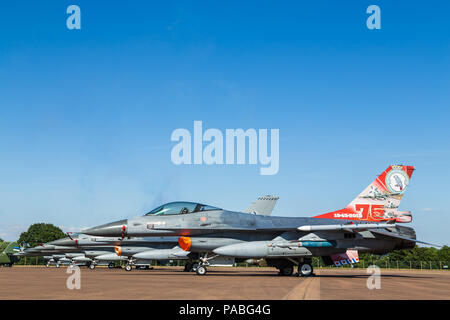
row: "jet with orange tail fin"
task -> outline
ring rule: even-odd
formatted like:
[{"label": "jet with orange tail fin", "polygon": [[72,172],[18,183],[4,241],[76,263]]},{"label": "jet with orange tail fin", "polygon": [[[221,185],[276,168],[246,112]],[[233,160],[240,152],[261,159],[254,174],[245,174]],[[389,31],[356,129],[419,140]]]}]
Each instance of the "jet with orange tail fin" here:
[{"label": "jet with orange tail fin", "polygon": [[232,258],[238,261],[248,259],[265,259],[268,265],[277,268],[282,275],[293,275],[294,267],[298,265],[298,276],[309,276],[313,274],[312,257],[322,257],[325,263],[340,265],[359,262],[358,252],[381,254],[400,249],[410,249],[418,243],[426,243],[416,239],[416,234],[414,228],[398,225],[412,220],[409,212],[397,211],[414,171],[414,166],[392,165],[384,171],[357,197],[348,206],[343,209],[311,217],[289,217],[256,215],[251,213],[230,211],[204,204],[191,202],[174,202],[163,205],[151,211],[144,216],[110,223],[85,230],[84,233],[97,236],[162,237],[173,236],[178,237],[179,247],[189,254],[190,258],[198,260],[197,274],[204,275],[211,261],[218,258]]}]

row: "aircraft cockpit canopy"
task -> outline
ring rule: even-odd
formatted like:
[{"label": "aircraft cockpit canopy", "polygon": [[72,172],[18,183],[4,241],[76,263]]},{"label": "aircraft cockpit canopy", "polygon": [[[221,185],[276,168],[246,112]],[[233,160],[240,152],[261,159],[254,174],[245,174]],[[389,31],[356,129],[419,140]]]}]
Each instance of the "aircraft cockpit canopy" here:
[{"label": "aircraft cockpit canopy", "polygon": [[188,202],[171,202],[158,207],[147,213],[145,216],[150,215],[169,215],[186,214],[204,211],[221,210],[220,208],[215,207],[198,203]]}]

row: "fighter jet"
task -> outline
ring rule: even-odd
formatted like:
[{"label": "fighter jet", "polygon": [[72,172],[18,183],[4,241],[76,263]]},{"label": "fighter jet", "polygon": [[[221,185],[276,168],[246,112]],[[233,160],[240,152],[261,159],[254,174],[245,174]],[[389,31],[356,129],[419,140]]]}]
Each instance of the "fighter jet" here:
[{"label": "fighter jet", "polygon": [[17,256],[43,256],[46,261],[47,259],[47,267],[54,263],[59,268],[61,264],[67,264],[90,267],[94,263],[94,259],[99,258],[98,260],[95,260],[96,264],[100,261],[110,265],[121,259],[115,255],[109,259],[101,259],[105,255],[114,253],[114,248],[110,246],[108,247],[99,247],[85,252],[82,248],[75,246],[60,246],[49,243],[45,243],[32,248],[28,248],[18,253]]},{"label": "fighter jet", "polygon": [[[389,167],[344,209],[312,217],[286,217],[264,216],[226,210],[205,204],[189,202],[172,202],[154,209],[142,217],[117,221],[85,230],[85,234],[104,236],[138,237],[143,236],[179,236],[178,242],[182,249],[198,257],[199,265],[196,271],[198,275],[204,275],[210,260],[219,256],[243,259],[255,259],[264,258],[269,266],[277,267],[282,275],[291,275],[296,264],[299,276],[309,276],[313,274],[311,261],[313,256],[322,257],[326,263],[338,265],[358,262],[357,252],[366,252],[385,254],[392,250],[413,248],[417,241],[414,228],[396,225],[398,221],[384,216],[384,210],[378,210],[387,205],[387,200],[363,198],[371,188],[377,188],[385,193],[394,195],[398,193],[390,184],[390,176],[394,173],[403,175],[408,182],[415,167],[399,165]],[[400,204],[401,196],[390,199],[396,207]]]},{"label": "fighter jet", "polygon": [[[89,267],[93,270],[98,262],[103,260],[122,261],[126,261],[125,270],[130,272],[133,266],[139,265],[144,266],[150,265],[152,260],[191,260],[189,253],[180,248],[178,244],[178,237],[146,237],[142,238],[108,237],[98,237],[81,234],[68,235],[68,237],[50,242],[47,245],[75,247],[85,252],[87,256],[90,256],[86,250],[96,250],[100,246],[107,246],[114,248],[114,252],[106,252],[100,255],[95,256]],[[250,206],[245,212],[258,215],[270,215],[279,197],[277,196],[266,195],[260,197],[254,202]],[[196,264],[192,261],[188,261],[185,267],[185,271],[190,271],[195,270]],[[210,263],[214,264],[223,264],[223,260],[216,259]]]},{"label": "fighter jet", "polygon": [[2,248],[0,255],[0,265],[3,266],[12,267],[13,264],[19,260],[17,256],[13,255],[17,252],[20,251],[18,244],[16,242],[12,242],[8,243],[4,242],[0,244],[0,248]]}]

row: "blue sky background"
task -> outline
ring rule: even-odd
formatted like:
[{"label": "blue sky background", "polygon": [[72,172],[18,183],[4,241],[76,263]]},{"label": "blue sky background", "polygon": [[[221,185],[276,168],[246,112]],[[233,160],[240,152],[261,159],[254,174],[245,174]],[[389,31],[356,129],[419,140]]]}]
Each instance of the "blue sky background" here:
[{"label": "blue sky background", "polygon": [[[211,2],[87,1],[38,1],[3,2],[0,9],[0,237],[12,241],[33,222],[49,222],[71,231],[143,213],[164,202],[178,200],[198,201],[234,210],[243,210],[261,193],[281,196],[273,214],[288,216],[309,216],[343,208],[390,164],[411,164],[417,167],[400,209],[413,211],[418,239],[448,245],[450,222],[450,102],[450,2],[446,1],[316,1],[244,1]],[[202,120],[204,128],[280,128],[280,171],[274,176],[259,176],[259,166],[175,166],[170,159],[172,131],[177,128],[193,129],[193,120]],[[66,29],[66,9],[72,3],[81,7],[82,30]],[[381,6],[381,30],[368,30],[366,9],[371,3]]]}]

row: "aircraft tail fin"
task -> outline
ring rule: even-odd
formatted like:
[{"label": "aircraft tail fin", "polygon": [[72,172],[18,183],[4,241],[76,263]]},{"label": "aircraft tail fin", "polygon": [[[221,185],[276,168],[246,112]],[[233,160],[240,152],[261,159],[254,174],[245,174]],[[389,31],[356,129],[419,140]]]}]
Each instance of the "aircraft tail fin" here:
[{"label": "aircraft tail fin", "polygon": [[17,243],[18,242],[12,242],[8,244],[3,252],[6,254],[13,254],[21,251],[20,250],[20,249]]},{"label": "aircraft tail fin", "polygon": [[415,169],[413,166],[397,165],[391,165],[384,171],[368,186],[348,205],[344,209],[315,216],[315,218],[323,218],[368,221],[388,221],[393,220],[400,223],[411,222],[413,217],[409,211],[399,211],[398,209],[404,193],[410,181],[412,174]]},{"label": "aircraft tail fin", "polygon": [[279,198],[278,196],[267,195],[265,196],[261,196],[255,201],[243,212],[247,213],[251,213],[261,215],[269,215],[271,214],[276,203]]}]

